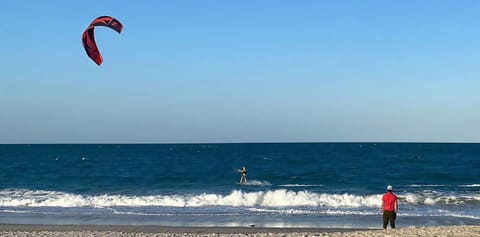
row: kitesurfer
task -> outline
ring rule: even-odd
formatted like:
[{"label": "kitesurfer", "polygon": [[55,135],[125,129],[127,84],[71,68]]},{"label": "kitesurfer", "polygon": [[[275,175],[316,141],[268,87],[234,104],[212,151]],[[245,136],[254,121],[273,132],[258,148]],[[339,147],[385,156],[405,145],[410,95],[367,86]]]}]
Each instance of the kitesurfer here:
[{"label": "kitesurfer", "polygon": [[240,178],[240,182],[238,183],[243,184],[245,184],[247,181],[247,170],[245,166],[244,166],[240,169],[238,169],[238,173],[239,172],[242,174]]}]

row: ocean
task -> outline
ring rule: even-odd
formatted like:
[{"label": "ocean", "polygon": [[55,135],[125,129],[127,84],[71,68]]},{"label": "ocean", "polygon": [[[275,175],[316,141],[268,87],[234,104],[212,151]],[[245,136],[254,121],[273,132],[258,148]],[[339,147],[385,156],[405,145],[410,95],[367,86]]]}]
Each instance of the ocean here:
[{"label": "ocean", "polygon": [[[381,197],[388,185],[392,185],[399,198],[399,213],[397,217],[397,227],[420,226],[480,224],[480,144],[439,143],[242,143],[238,144],[36,144],[0,145],[0,224],[79,224],[185,226],[225,226],[291,227],[334,228],[381,228]],[[237,170],[246,165],[248,182],[243,186],[238,183],[241,175]]]}]

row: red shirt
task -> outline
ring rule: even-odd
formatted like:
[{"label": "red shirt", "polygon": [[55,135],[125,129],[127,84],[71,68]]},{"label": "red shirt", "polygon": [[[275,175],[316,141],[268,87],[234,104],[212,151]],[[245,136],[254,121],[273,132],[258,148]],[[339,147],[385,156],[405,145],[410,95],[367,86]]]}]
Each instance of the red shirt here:
[{"label": "red shirt", "polygon": [[395,203],[397,200],[398,199],[396,195],[395,195],[391,192],[387,192],[389,193],[384,194],[382,198],[383,204],[383,210],[388,211],[394,211],[395,209]]}]

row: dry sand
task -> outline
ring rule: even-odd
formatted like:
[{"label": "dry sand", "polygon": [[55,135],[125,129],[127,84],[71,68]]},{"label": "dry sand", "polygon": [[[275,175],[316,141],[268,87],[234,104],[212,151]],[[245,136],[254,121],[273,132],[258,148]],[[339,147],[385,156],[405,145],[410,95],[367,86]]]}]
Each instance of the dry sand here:
[{"label": "dry sand", "polygon": [[321,236],[340,237],[349,236],[358,237],[362,236],[375,237],[399,236],[400,237],[418,236],[455,237],[480,237],[480,225],[472,226],[449,226],[427,227],[418,227],[400,228],[396,230],[369,230],[347,229],[288,228],[269,228],[217,227],[169,227],[147,226],[82,226],[48,225],[0,225],[0,236],[11,237],[35,236],[54,237],[67,237],[71,236],[80,237],[92,237],[96,236],[119,237],[127,236],[148,237],[179,236],[179,237],[198,236],[212,237],[217,236],[251,236],[268,237],[272,236],[291,237]]}]

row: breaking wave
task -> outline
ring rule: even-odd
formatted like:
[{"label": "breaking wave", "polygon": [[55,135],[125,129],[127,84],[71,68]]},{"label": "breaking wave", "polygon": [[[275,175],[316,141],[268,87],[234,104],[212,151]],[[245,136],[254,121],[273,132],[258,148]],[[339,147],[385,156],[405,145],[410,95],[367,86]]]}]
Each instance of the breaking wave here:
[{"label": "breaking wave", "polygon": [[[14,190],[4,190],[0,191],[0,206],[5,207],[98,207],[139,207],[146,206],[169,207],[199,207],[220,206],[243,207],[293,207],[297,206],[310,207],[353,208],[365,207],[371,208],[380,206],[381,194],[370,195],[338,194],[317,193],[308,191],[292,191],[281,189],[267,191],[247,192],[239,190],[235,190],[225,195],[217,194],[213,193],[173,195],[152,195],[136,196],[107,194],[99,195],[82,195],[57,191],[27,190],[16,189]],[[480,195],[457,195],[437,193],[408,193],[399,196],[400,200],[405,203],[416,205],[459,205],[467,203],[479,204],[480,200]]]}]

